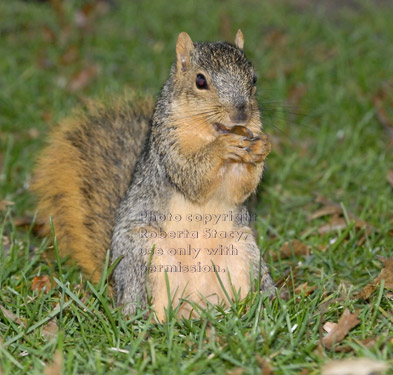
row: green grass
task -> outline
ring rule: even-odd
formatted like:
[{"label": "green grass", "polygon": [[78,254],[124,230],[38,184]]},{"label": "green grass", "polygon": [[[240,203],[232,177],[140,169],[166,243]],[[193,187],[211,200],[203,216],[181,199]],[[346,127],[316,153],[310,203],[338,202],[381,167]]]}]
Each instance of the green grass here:
[{"label": "green grass", "polygon": [[[365,2],[346,7],[330,1],[327,10],[311,5],[304,7],[283,1],[217,1],[202,2],[154,1],[113,2],[114,6],[96,17],[86,30],[69,29],[82,2],[68,1],[65,9],[57,15],[47,3],[15,1],[0,3],[0,198],[15,203],[0,211],[0,304],[21,320],[12,319],[0,312],[0,362],[3,374],[42,374],[44,365],[51,361],[57,349],[64,354],[64,374],[224,374],[244,368],[244,374],[261,374],[260,358],[268,360],[275,374],[299,374],[306,368],[309,374],[318,374],[321,365],[331,359],[363,356],[387,361],[393,368],[392,296],[382,286],[365,302],[353,296],[377,276],[382,266],[378,257],[392,257],[393,191],[386,178],[387,169],[393,169],[393,141],[378,120],[373,101],[382,88],[393,83],[393,7]],[[46,261],[42,254],[48,244],[17,225],[21,218],[34,217],[34,199],[28,190],[35,158],[44,145],[50,127],[87,99],[122,93],[124,89],[156,95],[167,76],[174,54],[175,39],[180,31],[187,31],[194,40],[232,40],[239,26],[245,35],[245,50],[259,73],[258,87],[266,133],[273,137],[273,149],[257,201],[259,241],[276,282],[288,274],[287,298],[276,298],[270,302],[258,295],[250,294],[245,301],[236,302],[227,313],[219,308],[203,312],[199,321],[170,318],[166,324],[154,324],[142,318],[143,312],[127,320],[108,296],[106,283],[94,286],[80,279],[79,271],[63,263]],[[318,228],[330,219],[324,217],[309,222],[306,217],[320,206],[315,199],[316,193],[341,204],[344,210],[367,222],[373,228],[367,233],[351,224],[340,230],[319,235]],[[321,321],[337,322],[345,307],[358,312],[361,323],[337,346],[350,346],[354,351],[345,353],[319,348]],[[311,256],[294,255],[287,259],[273,257],[284,243],[297,238],[311,247]],[[66,86],[75,74],[95,63],[99,71],[85,88],[71,93]],[[47,275],[56,280],[48,294],[31,290],[34,276]],[[58,326],[58,334],[51,337],[41,335],[52,317]],[[79,53],[75,61],[64,65],[64,53],[71,47]],[[310,294],[295,294],[295,288],[305,282],[316,289]],[[392,92],[385,88],[384,104],[391,119]],[[375,337],[375,344],[368,349],[360,340]],[[53,43],[44,28],[51,28],[57,40]]]}]

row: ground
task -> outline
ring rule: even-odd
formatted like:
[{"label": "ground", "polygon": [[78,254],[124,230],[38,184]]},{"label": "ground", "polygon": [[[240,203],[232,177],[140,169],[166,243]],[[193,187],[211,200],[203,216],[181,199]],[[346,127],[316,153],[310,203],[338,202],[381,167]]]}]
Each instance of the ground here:
[{"label": "ground", "polygon": [[[207,2],[153,1],[52,2],[16,1],[0,3],[0,250],[0,374],[42,374],[57,350],[63,358],[64,374],[259,374],[319,374],[321,366],[334,359],[366,357],[393,365],[392,293],[393,205],[393,23],[393,8],[388,1],[319,2],[303,1],[211,1]],[[252,204],[258,216],[256,223],[260,246],[278,288],[276,297],[271,301],[257,294],[250,294],[246,300],[235,302],[229,311],[218,309],[204,313],[199,320],[177,320],[170,315],[166,324],[154,324],[139,315],[130,319],[123,316],[108,296],[106,282],[94,286],[81,279],[79,271],[60,260],[51,260],[42,255],[49,242],[36,237],[33,232],[34,200],[29,188],[35,158],[43,147],[49,130],[75,107],[88,104],[88,100],[131,90],[143,95],[156,95],[166,78],[174,56],[174,45],[179,32],[187,31],[194,40],[233,40],[238,27],[244,32],[246,53],[258,72],[258,94],[265,129],[273,144],[262,184]],[[331,342],[325,335],[339,321],[345,333]]]}]

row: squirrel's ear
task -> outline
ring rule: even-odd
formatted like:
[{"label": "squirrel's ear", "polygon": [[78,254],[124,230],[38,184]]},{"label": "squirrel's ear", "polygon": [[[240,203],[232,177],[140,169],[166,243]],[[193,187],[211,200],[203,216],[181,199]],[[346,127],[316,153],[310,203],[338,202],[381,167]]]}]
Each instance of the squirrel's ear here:
[{"label": "squirrel's ear", "polygon": [[177,68],[183,70],[181,71],[186,71],[189,65],[190,61],[190,56],[192,52],[194,49],[194,45],[189,35],[185,32],[181,32],[178,37],[176,46],[177,62]]},{"label": "squirrel's ear", "polygon": [[237,46],[239,49],[243,49],[244,45],[244,37],[242,32],[239,28],[236,34],[235,41],[236,48]]}]

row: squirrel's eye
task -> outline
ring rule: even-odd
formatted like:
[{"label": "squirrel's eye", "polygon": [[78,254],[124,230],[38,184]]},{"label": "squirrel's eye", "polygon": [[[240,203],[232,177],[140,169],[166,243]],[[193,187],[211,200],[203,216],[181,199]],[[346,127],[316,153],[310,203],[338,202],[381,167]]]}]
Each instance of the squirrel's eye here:
[{"label": "squirrel's eye", "polygon": [[198,89],[206,89],[208,88],[207,81],[204,75],[202,74],[198,74],[196,78],[196,85]]},{"label": "squirrel's eye", "polygon": [[254,73],[253,78],[253,84],[255,87],[257,80],[257,75],[258,74]]}]

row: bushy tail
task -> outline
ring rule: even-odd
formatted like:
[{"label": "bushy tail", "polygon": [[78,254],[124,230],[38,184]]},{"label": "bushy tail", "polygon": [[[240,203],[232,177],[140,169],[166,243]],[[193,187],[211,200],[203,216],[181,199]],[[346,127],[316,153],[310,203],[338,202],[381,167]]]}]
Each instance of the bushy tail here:
[{"label": "bushy tail", "polygon": [[43,224],[42,235],[50,235],[49,216],[52,217],[61,255],[70,255],[82,268],[86,276],[94,282],[99,280],[111,238],[117,208],[129,185],[136,161],[142,150],[149,130],[152,113],[152,101],[135,104],[134,99],[130,98],[95,105],[85,111],[80,111],[64,121],[55,129],[50,138],[49,143],[40,156],[35,171],[32,188],[39,198],[38,209],[38,220]]}]

